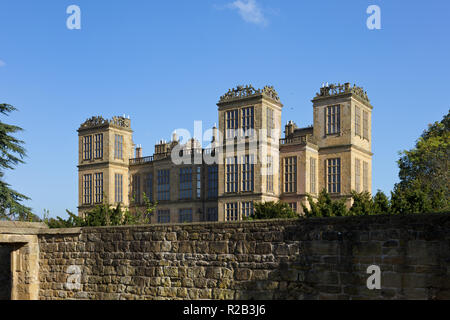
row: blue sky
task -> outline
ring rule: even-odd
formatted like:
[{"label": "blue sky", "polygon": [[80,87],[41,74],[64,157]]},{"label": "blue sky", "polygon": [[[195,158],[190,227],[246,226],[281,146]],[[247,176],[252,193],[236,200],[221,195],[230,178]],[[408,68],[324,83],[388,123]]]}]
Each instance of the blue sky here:
[{"label": "blue sky", "polygon": [[[151,154],[155,142],[162,138],[169,140],[172,130],[178,128],[193,130],[193,122],[201,119],[207,128],[217,122],[216,101],[232,86],[251,83],[256,87],[274,85],[284,103],[283,122],[293,119],[300,127],[312,124],[312,99],[323,82],[354,82],[366,89],[373,105],[373,188],[389,192],[398,178],[397,160],[399,150],[411,148],[428,123],[440,120],[450,107],[449,85],[450,63],[450,2],[445,0],[413,1],[350,0],[344,1],[326,0],[322,1],[218,0],[173,1],[125,0],[105,1],[96,0],[48,1],[0,0],[0,102],[14,105],[20,110],[2,121],[19,125],[26,130],[18,136],[25,141],[28,154],[26,164],[6,173],[6,180],[17,190],[33,198],[28,204],[40,216],[46,208],[54,216],[65,216],[65,208],[77,212],[77,127],[92,115],[112,116],[126,114],[131,116],[135,143],[142,144],[145,156]],[[66,8],[73,3],[81,8],[81,30],[68,30],[66,26]],[[369,30],[366,26],[368,5],[378,5],[381,9],[381,30]]]}]

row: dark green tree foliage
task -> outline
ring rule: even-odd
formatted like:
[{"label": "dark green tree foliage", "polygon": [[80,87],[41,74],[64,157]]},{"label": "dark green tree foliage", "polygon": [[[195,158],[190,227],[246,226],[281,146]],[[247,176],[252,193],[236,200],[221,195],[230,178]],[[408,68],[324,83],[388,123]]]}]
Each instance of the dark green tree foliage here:
[{"label": "dark green tree foliage", "polygon": [[400,182],[395,185],[392,195],[392,211],[395,213],[411,213],[445,211],[449,210],[450,206],[450,175],[449,168],[450,146],[450,110],[444,117],[442,121],[429,125],[429,127],[421,136],[413,149],[401,153],[402,156],[398,162],[400,170],[399,173]]},{"label": "dark green tree foliage", "polygon": [[[33,220],[34,216],[31,212],[30,208],[23,205],[22,201],[30,199],[28,197],[12,189],[10,185],[4,181],[4,170],[8,169],[12,170],[19,164],[24,163],[23,158],[27,155],[23,145],[25,143],[12,135],[23,130],[19,126],[10,125],[0,121],[0,197],[0,220],[19,220],[26,221]],[[16,108],[8,104],[0,104],[0,113],[7,116],[11,112],[16,110]]]},{"label": "dark green tree foliage", "polygon": [[348,214],[347,209],[345,203],[345,199],[333,201],[327,191],[324,188],[319,194],[317,201],[314,201],[312,197],[309,194],[307,197],[309,205],[309,208],[302,203],[303,210],[306,217],[323,217],[344,216]]},{"label": "dark green tree foliage", "polygon": [[299,215],[291,209],[288,204],[280,202],[266,202],[264,203],[254,203],[254,214],[250,218],[255,220],[266,219],[274,219],[291,218],[295,218]]},{"label": "dark green tree foliage", "polygon": [[145,205],[145,210],[137,208],[132,212],[127,209],[123,209],[119,203],[115,208],[107,204],[107,200],[102,204],[85,213],[83,217],[79,217],[66,209],[69,219],[62,219],[61,217],[57,217],[57,219],[44,219],[50,228],[62,228],[85,227],[115,226],[128,225],[150,224],[151,216],[157,204],[152,204],[144,193],[143,197]]},{"label": "dark green tree foliage", "polygon": [[380,190],[379,189],[373,199],[373,214],[389,214],[391,210],[390,209],[390,202],[388,197]]},{"label": "dark green tree foliage", "polygon": [[394,190],[391,194],[391,212],[395,214],[403,214],[426,213],[443,211],[448,210],[448,200],[442,190],[431,191],[429,186],[423,185],[418,181],[413,181],[406,186],[402,186],[401,184],[395,184]]},{"label": "dark green tree foliage", "polygon": [[358,193],[354,191],[352,191],[353,204],[349,211],[349,215],[353,215],[357,216],[362,215],[370,215],[374,214],[374,210],[373,209],[374,205],[372,197],[370,193],[366,192]]}]

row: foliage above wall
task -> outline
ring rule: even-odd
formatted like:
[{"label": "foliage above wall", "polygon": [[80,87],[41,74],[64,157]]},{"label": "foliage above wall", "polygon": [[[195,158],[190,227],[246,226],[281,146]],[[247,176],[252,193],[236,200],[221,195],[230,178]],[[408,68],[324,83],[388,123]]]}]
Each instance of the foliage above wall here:
[{"label": "foliage above wall", "polygon": [[131,212],[128,208],[123,209],[119,203],[115,208],[110,206],[107,201],[91,210],[86,212],[82,217],[78,216],[67,210],[66,210],[69,217],[68,219],[63,219],[59,217],[56,219],[44,217],[43,221],[51,228],[62,228],[85,227],[113,226],[132,225],[138,225],[149,224],[151,216],[156,206],[156,204],[151,203],[144,193],[143,196],[145,206],[144,210],[137,208]]},{"label": "foliage above wall", "polygon": [[290,208],[288,204],[280,202],[266,202],[264,203],[254,203],[254,214],[248,220],[272,219],[295,218],[299,216]]},{"label": "foliage above wall", "polygon": [[[23,146],[24,142],[11,135],[22,131],[22,128],[17,126],[4,123],[0,120],[0,206],[0,220],[30,220],[33,216],[30,208],[23,205],[22,201],[30,199],[28,197],[10,188],[10,185],[3,180],[5,170],[13,170],[16,165],[24,163],[23,159],[26,155],[26,152]],[[8,104],[0,104],[0,113],[7,116],[11,112],[16,110],[16,108]]]}]

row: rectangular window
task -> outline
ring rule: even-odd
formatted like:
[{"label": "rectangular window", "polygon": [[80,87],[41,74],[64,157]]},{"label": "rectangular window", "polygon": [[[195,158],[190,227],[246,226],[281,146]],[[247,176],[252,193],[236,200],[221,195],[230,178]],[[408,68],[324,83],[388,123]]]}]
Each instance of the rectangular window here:
[{"label": "rectangular window", "polygon": [[360,136],[361,136],[361,111],[359,107],[357,106],[355,106],[355,135]]},{"label": "rectangular window", "polygon": [[123,159],[123,136],[121,135],[117,135],[116,133],[115,138],[115,159]]},{"label": "rectangular window", "polygon": [[269,137],[273,137],[273,133],[272,131],[274,128],[274,113],[273,109],[269,108],[267,108],[267,136]]},{"label": "rectangular window", "polygon": [[253,106],[248,108],[243,108],[242,111],[242,127],[244,136],[249,136],[253,135],[254,127],[254,110]]},{"label": "rectangular window", "polygon": [[197,186],[196,191],[197,189],[197,199],[200,199],[201,197],[201,168],[199,165],[197,168],[197,175],[196,180]]},{"label": "rectangular window", "polygon": [[91,160],[92,154],[92,136],[84,136],[83,139],[83,160]]},{"label": "rectangular window", "polygon": [[225,116],[227,117],[225,119],[226,123],[226,138],[233,138],[237,136],[238,127],[239,127],[238,123],[239,119],[239,110],[230,110],[232,111],[227,111]]},{"label": "rectangular window", "polygon": [[192,187],[193,183],[192,178],[192,167],[188,167],[186,168],[180,168],[180,174],[179,178],[180,180],[180,184],[179,199],[182,200],[192,199]]},{"label": "rectangular window", "polygon": [[170,170],[159,170],[157,174],[157,200],[160,201],[166,201],[170,200]]},{"label": "rectangular window", "polygon": [[136,174],[132,176],[132,195],[135,204],[140,204],[141,202],[141,185],[140,176]]},{"label": "rectangular window", "polygon": [[326,119],[326,133],[329,134],[335,134],[340,133],[340,105],[337,105],[333,106],[328,106],[326,110],[327,110]]},{"label": "rectangular window", "polygon": [[233,193],[238,192],[238,170],[237,157],[231,157],[226,159],[226,192],[229,193]]},{"label": "rectangular window", "polygon": [[239,217],[238,216],[238,203],[227,203],[225,206],[225,211],[226,217],[225,215],[226,221],[237,221]]},{"label": "rectangular window", "polygon": [[314,158],[310,158],[310,191],[312,194],[316,194],[316,159]]},{"label": "rectangular window", "polygon": [[359,159],[355,159],[355,191],[359,193],[360,191],[361,193],[361,164]]},{"label": "rectangular window", "polygon": [[116,172],[115,177],[115,202],[118,203],[122,203],[123,201],[123,175],[121,174],[117,174]]},{"label": "rectangular window", "polygon": [[158,210],[157,212],[157,216],[158,222],[159,224],[170,223],[170,210]]},{"label": "rectangular window", "polygon": [[153,175],[152,173],[148,173],[145,178],[145,193],[147,197],[150,202],[153,202]]},{"label": "rectangular window", "polygon": [[363,138],[369,140],[369,116],[367,111],[363,111]]},{"label": "rectangular window", "polygon": [[242,157],[242,191],[253,191],[254,189],[254,155],[246,155]]},{"label": "rectangular window", "polygon": [[209,166],[207,170],[208,172],[208,198],[210,199],[219,197],[218,196],[218,166],[214,165],[215,166]]},{"label": "rectangular window", "polygon": [[213,207],[211,208],[207,208],[207,215],[206,220],[209,221],[218,221],[218,211],[217,207]]},{"label": "rectangular window", "polygon": [[92,202],[92,176],[91,174],[87,174],[83,176],[83,204],[91,204]]},{"label": "rectangular window", "polygon": [[295,202],[291,203],[288,203],[289,207],[295,212],[297,213],[297,203]]},{"label": "rectangular window", "polygon": [[253,202],[243,202],[242,205],[242,217],[247,217],[247,218],[253,215],[254,213]]},{"label": "rectangular window", "polygon": [[340,193],[341,191],[341,160],[340,158],[337,158],[333,159],[328,159],[327,162],[327,180],[328,192],[331,193]]},{"label": "rectangular window", "polygon": [[367,162],[363,162],[363,185],[364,191],[369,191],[369,167]]},{"label": "rectangular window", "polygon": [[180,209],[179,212],[179,222],[182,223],[188,223],[193,221],[192,209]]},{"label": "rectangular window", "polygon": [[271,156],[267,156],[267,180],[266,191],[270,193],[274,192],[273,191],[273,173],[274,175],[273,168],[273,157]]},{"label": "rectangular window", "polygon": [[103,134],[97,134],[94,136],[95,148],[95,159],[99,159],[103,158]]},{"label": "rectangular window", "polygon": [[95,203],[102,203],[103,201],[103,173],[95,173],[94,178],[95,176]]},{"label": "rectangular window", "polygon": [[284,159],[284,192],[287,193],[292,193],[296,192],[297,178],[297,157],[289,157]]}]

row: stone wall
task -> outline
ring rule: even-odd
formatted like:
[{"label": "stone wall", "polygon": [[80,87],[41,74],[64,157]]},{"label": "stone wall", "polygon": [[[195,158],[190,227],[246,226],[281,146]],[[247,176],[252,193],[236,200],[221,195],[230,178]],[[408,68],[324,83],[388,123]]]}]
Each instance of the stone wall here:
[{"label": "stone wall", "polygon": [[[296,220],[283,220],[248,222],[93,228],[66,230],[48,230],[39,235],[40,261],[40,299],[295,299],[450,299],[450,215],[379,216]],[[369,265],[378,265],[381,269],[381,290],[369,290],[366,285]]]}]

